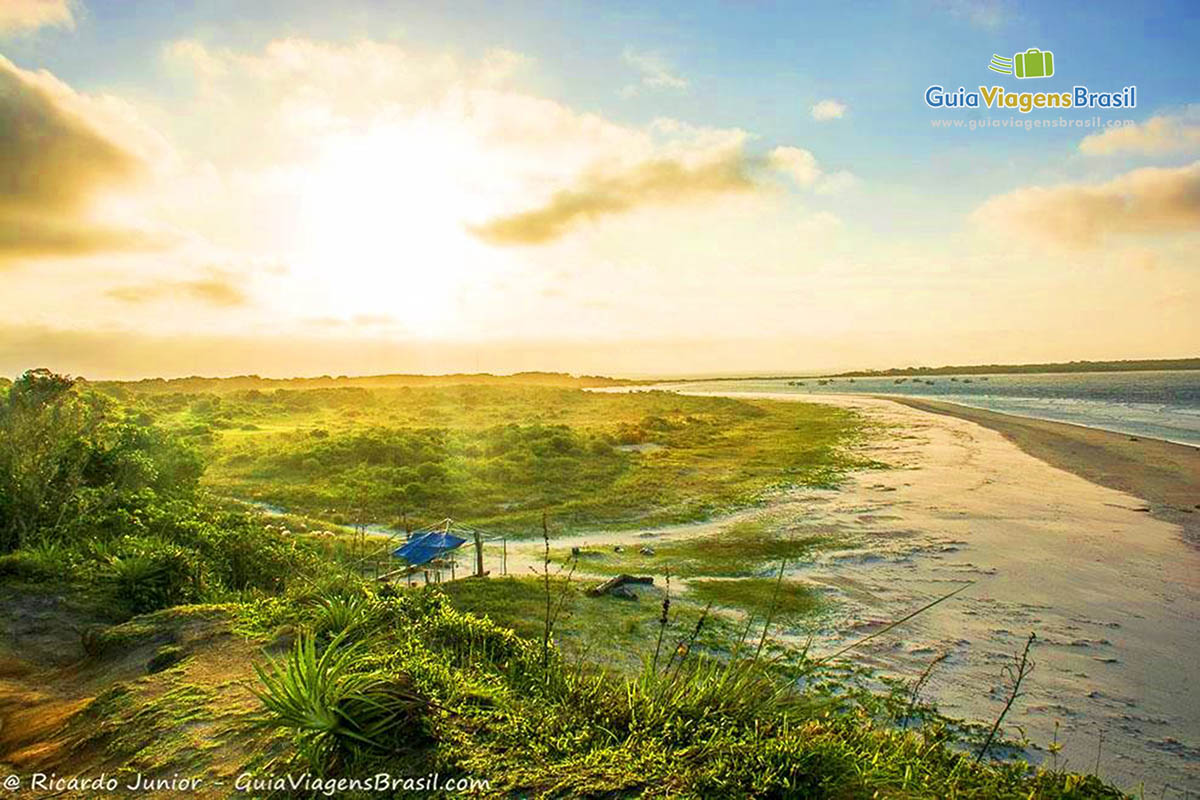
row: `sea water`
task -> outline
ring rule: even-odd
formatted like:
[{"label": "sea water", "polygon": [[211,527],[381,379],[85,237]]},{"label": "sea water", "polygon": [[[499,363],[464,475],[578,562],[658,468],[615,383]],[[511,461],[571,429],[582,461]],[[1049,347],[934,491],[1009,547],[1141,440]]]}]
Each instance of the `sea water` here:
[{"label": "sea water", "polygon": [[946,401],[988,410],[1200,446],[1200,370],[1194,371],[1148,371],[1077,373],[967,375],[931,375],[916,377],[761,379],[720,380],[668,385],[680,391],[709,391],[901,395]]}]

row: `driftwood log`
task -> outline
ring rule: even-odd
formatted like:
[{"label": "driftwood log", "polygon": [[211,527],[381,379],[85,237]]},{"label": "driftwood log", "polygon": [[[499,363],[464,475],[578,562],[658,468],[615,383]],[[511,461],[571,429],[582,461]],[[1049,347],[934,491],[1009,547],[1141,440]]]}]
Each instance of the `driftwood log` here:
[{"label": "driftwood log", "polygon": [[587,591],[588,596],[595,597],[603,596],[629,584],[653,585],[655,579],[651,576],[635,576],[627,574],[620,574],[592,588]]}]

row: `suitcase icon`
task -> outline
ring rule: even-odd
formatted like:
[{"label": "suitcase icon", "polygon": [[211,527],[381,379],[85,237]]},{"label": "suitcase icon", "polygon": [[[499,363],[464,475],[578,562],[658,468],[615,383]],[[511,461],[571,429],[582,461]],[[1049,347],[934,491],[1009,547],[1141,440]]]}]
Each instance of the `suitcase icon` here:
[{"label": "suitcase icon", "polygon": [[1030,48],[1024,53],[1018,53],[1014,55],[1015,69],[1016,78],[1039,78],[1052,76],[1054,72],[1053,53],[1049,51],[1042,51],[1037,48]]}]

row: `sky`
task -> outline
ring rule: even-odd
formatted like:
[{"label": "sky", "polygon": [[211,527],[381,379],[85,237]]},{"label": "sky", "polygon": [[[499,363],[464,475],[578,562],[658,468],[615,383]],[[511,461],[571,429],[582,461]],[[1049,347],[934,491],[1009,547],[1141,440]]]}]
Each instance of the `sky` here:
[{"label": "sky", "polygon": [[[41,366],[93,378],[255,374],[270,376],[542,370],[618,375],[782,374],[894,366],[1200,356],[1200,7],[1193,3],[1021,3],[1002,0],[904,0],[855,9],[843,3],[413,2],[0,0],[0,375]],[[1116,93],[1136,86],[1135,108],[929,107],[930,86],[1033,94]],[[1025,79],[989,70],[992,57],[1038,59],[1029,49],[1053,52],[1054,75]]]}]

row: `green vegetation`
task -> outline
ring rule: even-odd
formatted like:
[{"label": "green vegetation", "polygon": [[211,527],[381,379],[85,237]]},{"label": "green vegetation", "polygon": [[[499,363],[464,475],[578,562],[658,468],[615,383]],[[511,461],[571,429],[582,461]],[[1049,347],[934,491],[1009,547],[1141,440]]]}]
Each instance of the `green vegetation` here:
[{"label": "green vegetation", "polygon": [[626,527],[698,520],[731,508],[756,502],[767,490],[784,485],[831,485],[848,469],[859,464],[848,448],[861,427],[854,414],[825,406],[682,396],[663,392],[616,394],[513,383],[415,388],[347,388],[174,394],[136,390],[136,384],[105,387],[105,391],[200,450],[210,463],[203,485],[222,495],[266,503],[333,523],[348,524],[361,514],[369,521],[399,525],[403,514],[414,520],[454,519],[520,534],[532,532],[545,511],[566,527]]},{"label": "green vegetation", "polygon": [[[532,796],[962,797],[1007,798],[1121,797],[1095,778],[1034,769],[1019,760],[976,764],[973,756],[957,747],[959,729],[925,710],[919,724],[904,731],[895,723],[908,709],[906,695],[877,696],[862,688],[853,670],[824,666],[797,654],[769,659],[709,651],[673,619],[670,637],[682,634],[665,663],[624,676],[569,662],[554,647],[545,661],[540,643],[452,605],[438,587],[391,596],[371,595],[359,606],[358,634],[334,639],[320,651],[312,639],[302,636],[289,657],[270,668],[262,691],[270,725],[288,732],[295,743],[292,758],[323,775],[360,775],[402,764],[489,781],[491,792]],[[389,680],[403,687],[351,715],[353,693]],[[398,755],[393,732],[372,730],[379,717],[405,727],[407,746]]]},{"label": "green vegetation", "polygon": [[[276,379],[252,375],[221,378],[188,377],[171,379],[151,378],[135,381],[100,381],[91,385],[103,390],[133,390],[139,392],[195,394],[200,393],[223,393],[243,391],[294,390],[344,388],[388,388],[475,385],[520,385],[579,388],[630,386],[647,382],[595,376],[574,376],[563,373],[541,372],[522,372],[507,376],[499,376],[487,373],[434,375],[394,374],[367,376],[328,376]],[[7,380],[0,378],[0,387]]]},{"label": "green vegetation", "polygon": [[181,604],[234,598],[249,593],[272,593],[317,567],[317,558],[301,543],[268,530],[256,516],[222,506],[197,487],[203,464],[197,451],[101,395],[76,391],[71,381],[44,371],[29,371],[0,398],[0,574],[29,582],[55,582],[75,587],[96,597],[116,619]]},{"label": "green vegetation", "polygon": [[[1098,779],[1005,759],[975,761],[982,734],[917,703],[907,681],[878,694],[871,674],[845,663],[822,663],[770,642],[762,621],[799,616],[815,598],[805,589],[759,577],[694,581],[683,596],[666,597],[663,585],[639,589],[641,600],[585,597],[572,573],[548,562],[545,574],[408,589],[367,579],[343,546],[323,552],[306,536],[280,534],[261,517],[225,506],[203,489],[201,452],[225,459],[245,444],[251,462],[241,479],[219,474],[212,485],[269,487],[297,452],[359,436],[354,410],[375,421],[399,414],[390,430],[370,434],[362,452],[386,444],[371,469],[401,469],[385,455],[402,451],[444,468],[448,487],[475,474],[480,492],[504,486],[481,478],[465,448],[499,442],[499,459],[514,451],[543,471],[526,489],[525,503],[560,479],[573,491],[575,519],[599,519],[620,507],[600,489],[622,486],[644,518],[696,513],[718,502],[745,502],[772,484],[829,479],[850,463],[837,448],[854,429],[852,417],[795,406],[691,400],[660,394],[626,397],[507,387],[414,390],[404,402],[344,388],[247,399],[233,409],[209,396],[105,399],[46,372],[25,374],[0,397],[0,590],[4,656],[37,669],[6,671],[0,761],[60,774],[195,776],[223,780],[232,797],[235,775],[310,774],[322,780],[389,774],[487,781],[487,794],[516,796],[902,798],[1121,798]],[[744,522],[721,538],[664,545],[665,560],[696,575],[740,575],[782,558],[800,558],[814,543]],[[603,438],[621,431],[665,446],[630,456]],[[708,601],[751,611],[750,623],[733,625],[700,609]],[[54,654],[80,649],[79,663],[33,663],[33,639]],[[266,434],[223,425],[259,403]],[[587,466],[582,484],[552,475],[555,463]],[[407,786],[383,792],[341,789],[339,797],[412,796]],[[358,470],[337,446],[325,451],[337,474]],[[208,433],[179,436],[199,415],[210,419]],[[318,417],[329,435],[297,438]],[[524,520],[525,509],[492,511],[499,520]],[[429,422],[441,414],[436,430],[423,430],[404,415]],[[333,492],[341,484],[312,481],[308,490]],[[695,490],[709,492],[695,507],[683,501]],[[57,793],[69,799],[95,796],[86,790]],[[738,447],[756,455],[752,464],[738,461]],[[253,796],[292,796],[268,787]]]},{"label": "green vegetation", "polygon": [[841,373],[825,377],[878,377],[924,375],[957,375],[1114,372],[1170,370],[1200,370],[1200,358],[1179,359],[1149,359],[1106,361],[1079,361],[1013,365],[992,364],[984,365],[895,368],[881,371],[873,370]]},{"label": "green vegetation", "polygon": [[[683,539],[654,542],[645,553],[640,546],[627,546],[618,551],[611,549],[582,549],[579,554],[580,568],[589,572],[608,574],[632,573],[661,575],[667,572],[684,577],[745,577],[769,574],[783,559],[793,563],[810,558],[813,550],[827,541],[823,537],[794,535],[787,531],[776,531],[764,520],[748,520],[731,525],[715,533]],[[565,562],[572,554],[557,549],[553,554],[556,561]]]},{"label": "green vegetation", "polygon": [[[588,659],[625,672],[638,672],[646,655],[653,651],[659,628],[657,622],[663,587],[661,579],[658,586],[639,589],[641,600],[635,601],[610,596],[586,597],[580,580],[568,583],[561,574],[551,579],[551,595],[557,597],[566,594],[564,609],[554,628],[555,643],[564,655],[572,659]],[[544,631],[545,589],[541,578],[528,576],[459,581],[443,585],[442,590],[456,609],[486,617],[526,638],[539,639]],[[717,651],[737,637],[738,629],[725,618],[709,617],[700,636],[701,645]],[[693,626],[701,613],[701,607],[675,599],[675,612],[678,625],[682,631]]]},{"label": "green vegetation", "polygon": [[777,593],[775,580],[764,578],[749,578],[728,580],[693,580],[688,583],[688,593],[702,603],[710,602],[717,606],[744,610],[765,619],[774,607],[774,618],[782,623],[797,623],[811,615],[821,607],[820,595],[810,587],[790,580],[780,583]]}]

